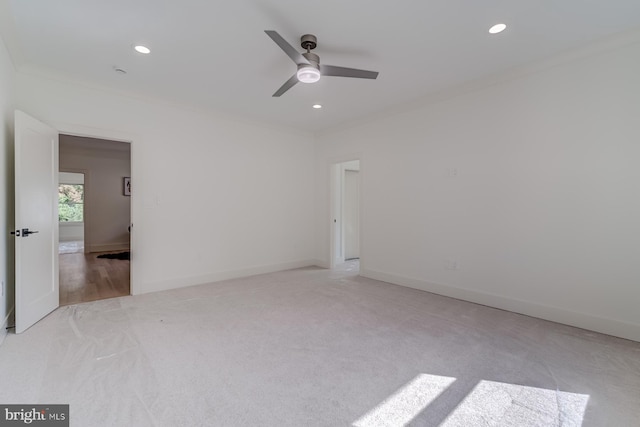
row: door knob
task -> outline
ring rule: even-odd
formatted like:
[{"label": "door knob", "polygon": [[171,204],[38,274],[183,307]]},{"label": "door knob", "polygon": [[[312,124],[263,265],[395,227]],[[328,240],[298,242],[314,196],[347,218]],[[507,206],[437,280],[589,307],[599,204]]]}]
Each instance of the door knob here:
[{"label": "door knob", "polygon": [[38,231],[31,231],[27,228],[23,228],[22,231],[22,235],[23,237],[27,237],[31,234],[38,233]]}]

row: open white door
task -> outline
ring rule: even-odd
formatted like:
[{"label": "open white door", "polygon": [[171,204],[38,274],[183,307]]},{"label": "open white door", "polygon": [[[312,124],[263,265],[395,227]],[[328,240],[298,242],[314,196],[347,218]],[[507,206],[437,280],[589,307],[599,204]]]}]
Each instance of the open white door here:
[{"label": "open white door", "polygon": [[56,130],[20,111],[15,111],[15,282],[15,305],[16,333],[21,333],[59,306],[58,259],[58,203],[57,198],[58,176],[58,134]]}]

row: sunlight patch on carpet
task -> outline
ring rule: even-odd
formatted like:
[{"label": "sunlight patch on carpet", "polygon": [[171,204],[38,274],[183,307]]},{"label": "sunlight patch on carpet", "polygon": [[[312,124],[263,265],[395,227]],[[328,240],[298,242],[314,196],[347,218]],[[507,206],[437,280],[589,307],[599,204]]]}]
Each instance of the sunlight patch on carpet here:
[{"label": "sunlight patch on carpet", "polygon": [[455,378],[422,374],[420,374],[409,383],[400,389],[394,394],[379,405],[356,421],[353,425],[355,427],[388,427],[403,426],[410,422],[417,415],[421,412],[434,400],[456,380]]},{"label": "sunlight patch on carpet", "polygon": [[[442,427],[463,427],[480,425],[487,426],[512,426],[581,427],[590,395],[580,394],[513,384],[482,380],[464,398],[461,402],[451,402],[451,411],[440,425]],[[429,405],[456,381],[456,378],[424,374],[420,374],[410,382],[369,412],[353,423],[353,427],[401,427],[406,426],[419,415],[429,417]]]},{"label": "sunlight patch on carpet", "polygon": [[589,397],[590,396],[581,394],[482,380],[474,388],[440,426],[445,427],[480,425],[495,426],[548,426],[581,427]]}]

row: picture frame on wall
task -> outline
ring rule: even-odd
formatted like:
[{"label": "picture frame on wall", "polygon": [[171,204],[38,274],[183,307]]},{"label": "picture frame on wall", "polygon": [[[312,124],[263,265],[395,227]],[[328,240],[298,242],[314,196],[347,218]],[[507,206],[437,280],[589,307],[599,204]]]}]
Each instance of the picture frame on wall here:
[{"label": "picture frame on wall", "polygon": [[123,194],[126,196],[131,196],[131,181],[130,177],[124,177],[123,180]]}]

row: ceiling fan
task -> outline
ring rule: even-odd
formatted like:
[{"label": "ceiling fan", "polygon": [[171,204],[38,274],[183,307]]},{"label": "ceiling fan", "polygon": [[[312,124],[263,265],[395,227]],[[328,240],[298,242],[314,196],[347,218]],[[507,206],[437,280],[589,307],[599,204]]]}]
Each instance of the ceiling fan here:
[{"label": "ceiling fan", "polygon": [[314,83],[320,80],[320,76],[331,76],[372,79],[376,79],[379,73],[378,72],[328,65],[320,64],[320,57],[310,51],[317,47],[317,40],[316,36],[309,34],[301,36],[301,47],[307,51],[304,53],[300,53],[275,31],[271,30],[265,30],[265,32],[297,65],[297,72],[278,89],[273,95],[273,97],[279,97],[292,87],[299,82],[308,83]]}]

